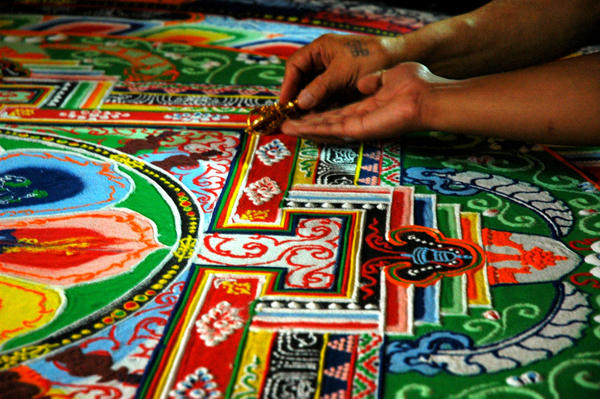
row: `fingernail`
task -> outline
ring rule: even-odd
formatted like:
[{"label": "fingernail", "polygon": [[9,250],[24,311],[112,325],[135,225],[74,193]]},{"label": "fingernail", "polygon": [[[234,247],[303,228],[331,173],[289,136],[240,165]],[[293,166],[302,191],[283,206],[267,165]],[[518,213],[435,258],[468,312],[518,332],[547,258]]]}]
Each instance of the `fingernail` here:
[{"label": "fingernail", "polygon": [[298,104],[300,108],[305,109],[311,109],[315,102],[315,99],[311,93],[305,90],[299,94],[298,99]]}]

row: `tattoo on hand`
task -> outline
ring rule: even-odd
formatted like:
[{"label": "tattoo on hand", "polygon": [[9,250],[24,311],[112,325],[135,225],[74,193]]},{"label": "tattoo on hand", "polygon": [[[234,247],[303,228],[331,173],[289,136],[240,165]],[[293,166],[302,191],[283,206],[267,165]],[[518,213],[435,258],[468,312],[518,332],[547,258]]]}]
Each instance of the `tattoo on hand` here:
[{"label": "tattoo on hand", "polygon": [[368,48],[364,47],[363,42],[357,39],[353,39],[345,42],[345,44],[349,49],[353,58],[362,56],[366,56],[370,54]]}]

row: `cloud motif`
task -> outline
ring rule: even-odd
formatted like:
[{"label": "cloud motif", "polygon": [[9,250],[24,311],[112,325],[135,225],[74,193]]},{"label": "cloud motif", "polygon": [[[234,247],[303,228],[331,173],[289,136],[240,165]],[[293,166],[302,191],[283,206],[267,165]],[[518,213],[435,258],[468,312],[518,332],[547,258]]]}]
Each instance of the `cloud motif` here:
[{"label": "cloud motif", "polygon": [[433,360],[432,355],[436,354],[439,350],[454,350],[471,349],[473,346],[473,341],[468,336],[448,331],[433,332],[423,336],[416,341],[412,341],[404,340],[391,342],[386,348],[385,356],[387,361],[388,371],[394,373],[404,373],[412,371],[416,371],[424,375],[433,376],[445,369],[445,363],[441,363]]},{"label": "cloud motif", "polygon": [[413,371],[430,376],[443,372],[452,375],[478,375],[482,373],[492,373],[519,368],[538,361],[549,358],[574,345],[583,335],[589,323],[589,316],[593,311],[586,294],[574,286],[564,282],[556,286],[556,302],[554,308],[549,310],[545,319],[534,326],[509,339],[504,339],[492,344],[476,347],[471,339],[465,335],[446,331],[429,333],[416,341],[403,340],[390,343],[386,348],[385,368],[391,373],[402,373]]},{"label": "cloud motif", "polygon": [[507,199],[527,208],[541,216],[549,226],[555,238],[565,236],[570,232],[574,218],[570,209],[562,200],[555,198],[550,192],[530,183],[499,175],[473,171],[459,171],[452,168],[436,168],[412,167],[405,170],[404,182],[417,185],[424,185],[437,193],[445,195],[470,196],[475,195],[480,192],[487,192]]}]

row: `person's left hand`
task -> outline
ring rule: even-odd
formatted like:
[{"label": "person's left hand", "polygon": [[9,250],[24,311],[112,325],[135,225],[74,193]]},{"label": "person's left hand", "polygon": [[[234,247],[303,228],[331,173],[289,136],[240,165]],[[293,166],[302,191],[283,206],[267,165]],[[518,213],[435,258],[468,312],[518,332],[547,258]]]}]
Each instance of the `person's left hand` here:
[{"label": "person's left hand", "polygon": [[426,129],[422,116],[422,105],[424,96],[436,85],[449,83],[453,81],[435,76],[424,65],[412,62],[400,64],[388,70],[375,72],[360,79],[357,83],[358,90],[367,97],[359,101],[341,108],[320,113],[310,113],[298,119],[286,120],[281,127],[282,133],[319,141],[334,142],[372,140],[389,138],[401,133]]}]

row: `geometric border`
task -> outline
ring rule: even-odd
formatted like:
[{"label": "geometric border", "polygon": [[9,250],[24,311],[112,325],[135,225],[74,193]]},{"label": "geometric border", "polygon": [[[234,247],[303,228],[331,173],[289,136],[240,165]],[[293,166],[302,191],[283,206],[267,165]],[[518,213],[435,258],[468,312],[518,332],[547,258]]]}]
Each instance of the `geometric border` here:
[{"label": "geometric border", "polygon": [[55,88],[49,85],[18,84],[11,84],[9,85],[0,83],[0,89],[11,91],[18,91],[19,89],[34,93],[33,97],[29,102],[23,103],[4,102],[4,104],[8,104],[12,106],[33,107],[38,107],[42,105],[47,99]]}]

